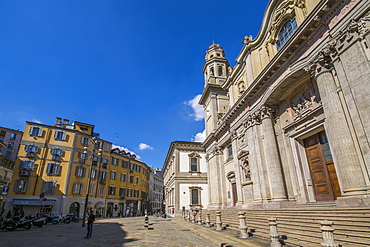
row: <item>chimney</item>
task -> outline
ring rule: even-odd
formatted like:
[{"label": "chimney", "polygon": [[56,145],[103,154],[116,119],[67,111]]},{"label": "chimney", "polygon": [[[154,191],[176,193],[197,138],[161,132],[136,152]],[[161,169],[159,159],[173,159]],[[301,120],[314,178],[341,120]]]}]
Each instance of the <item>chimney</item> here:
[{"label": "chimney", "polygon": [[69,124],[69,120],[67,119],[63,119],[63,125],[66,126]]},{"label": "chimney", "polygon": [[60,117],[56,117],[56,121],[55,125],[58,126],[60,126],[62,122],[62,119]]}]

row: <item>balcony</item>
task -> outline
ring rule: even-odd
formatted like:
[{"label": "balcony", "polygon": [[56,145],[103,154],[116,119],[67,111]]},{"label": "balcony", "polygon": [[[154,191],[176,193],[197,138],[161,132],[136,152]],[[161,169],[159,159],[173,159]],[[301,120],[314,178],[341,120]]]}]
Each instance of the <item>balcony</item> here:
[{"label": "balcony", "polygon": [[29,177],[30,175],[30,171],[26,170],[22,170],[21,172],[20,170],[19,176],[22,177]]}]

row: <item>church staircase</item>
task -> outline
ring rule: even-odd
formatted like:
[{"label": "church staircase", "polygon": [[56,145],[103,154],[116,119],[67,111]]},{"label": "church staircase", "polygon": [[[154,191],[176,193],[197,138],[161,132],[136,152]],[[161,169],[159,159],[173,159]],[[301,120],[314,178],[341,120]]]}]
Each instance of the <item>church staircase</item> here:
[{"label": "church staircase", "polygon": [[[315,246],[321,246],[322,238],[321,226],[320,221],[327,220],[333,222],[334,234],[334,238],[336,243],[343,247],[350,246],[370,246],[370,208],[332,208],[316,207],[312,205],[304,208],[279,209],[271,210],[262,209],[244,210],[229,209],[225,210],[221,210],[221,216],[222,226],[234,230],[239,231],[239,225],[238,212],[241,211],[245,212],[249,234],[259,238],[269,239],[269,223],[268,218],[272,217],[277,219],[278,227],[278,232],[281,237],[281,242],[287,246],[300,246],[304,247]],[[211,223],[215,225],[216,213],[215,209],[207,212],[211,214]],[[204,221],[206,211],[203,211],[202,217]]]}]

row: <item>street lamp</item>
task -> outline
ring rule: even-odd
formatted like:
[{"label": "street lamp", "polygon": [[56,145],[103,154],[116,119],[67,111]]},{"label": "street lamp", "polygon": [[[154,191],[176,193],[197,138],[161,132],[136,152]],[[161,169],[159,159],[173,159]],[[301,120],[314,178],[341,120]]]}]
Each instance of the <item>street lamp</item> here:
[{"label": "street lamp", "polygon": [[[93,145],[93,147],[91,155],[91,161],[88,178],[88,183],[86,192],[86,196],[85,200],[83,217],[82,222],[82,227],[86,226],[85,225],[85,221],[87,210],[88,201],[89,197],[90,185],[91,181],[92,169],[93,164],[94,166],[95,148],[96,144],[100,143],[99,142],[96,137],[92,137],[94,138],[90,141]],[[84,148],[84,155],[85,161],[87,158],[87,151],[88,147],[86,145]],[[101,156],[102,149],[100,147],[97,156],[99,160],[99,156]]]}]

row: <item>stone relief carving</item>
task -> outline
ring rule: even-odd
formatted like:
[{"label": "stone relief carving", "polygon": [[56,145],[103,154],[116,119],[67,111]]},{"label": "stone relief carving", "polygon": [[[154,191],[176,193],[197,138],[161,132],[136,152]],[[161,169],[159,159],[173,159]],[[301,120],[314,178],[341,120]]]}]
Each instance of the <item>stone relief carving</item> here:
[{"label": "stone relief carving", "polygon": [[305,19],[307,17],[307,13],[306,2],[305,0],[296,0],[294,4],[299,8],[303,10],[302,11]]},{"label": "stone relief carving", "polygon": [[248,160],[244,160],[242,164],[242,168],[244,175],[245,182],[246,181],[251,181],[251,175],[250,166]]},{"label": "stone relief carving", "polygon": [[338,56],[339,52],[349,45],[351,42],[357,40],[358,36],[365,35],[370,29],[370,10],[364,17],[357,21],[352,20],[348,26],[329,42],[327,46],[317,55],[305,69],[307,71],[312,73],[310,74],[317,76],[321,73],[326,72],[334,68],[332,62],[334,58]]},{"label": "stone relief carving", "polygon": [[292,107],[293,111],[297,114],[301,114],[302,113],[313,106],[313,104],[312,99],[311,101],[312,96],[309,91],[307,87],[306,87],[299,93],[294,97],[291,100]]},{"label": "stone relief carving", "polygon": [[240,81],[239,83],[238,81],[238,90],[239,94],[241,94],[245,92],[245,90],[246,90],[244,81]]}]

